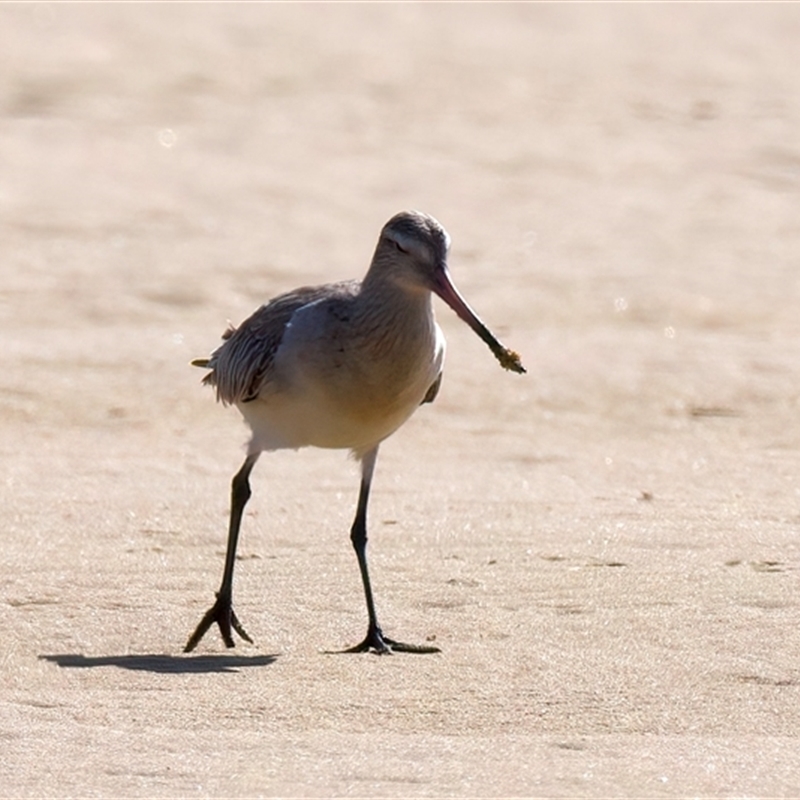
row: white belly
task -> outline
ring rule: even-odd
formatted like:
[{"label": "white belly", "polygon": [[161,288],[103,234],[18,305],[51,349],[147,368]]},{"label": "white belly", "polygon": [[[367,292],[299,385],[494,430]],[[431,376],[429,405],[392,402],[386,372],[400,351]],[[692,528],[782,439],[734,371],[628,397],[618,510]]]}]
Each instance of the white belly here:
[{"label": "white belly", "polygon": [[412,352],[383,353],[377,358],[366,349],[341,357],[336,353],[325,353],[319,342],[287,339],[276,359],[276,373],[273,381],[255,400],[237,405],[253,432],[248,452],[309,446],[350,449],[361,455],[397,430],[419,406],[429,388],[441,371],[444,358],[444,338],[438,326],[431,320],[430,336],[420,338]]}]

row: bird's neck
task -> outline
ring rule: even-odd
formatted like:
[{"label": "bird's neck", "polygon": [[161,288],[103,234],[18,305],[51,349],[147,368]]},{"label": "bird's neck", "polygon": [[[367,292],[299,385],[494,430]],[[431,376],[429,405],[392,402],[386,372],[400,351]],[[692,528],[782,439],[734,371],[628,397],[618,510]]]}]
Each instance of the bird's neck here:
[{"label": "bird's neck", "polygon": [[420,287],[406,285],[401,281],[371,269],[362,282],[358,298],[359,304],[363,311],[371,315],[380,315],[385,321],[394,320],[403,326],[419,325],[425,320],[433,320],[433,308],[431,291]]}]

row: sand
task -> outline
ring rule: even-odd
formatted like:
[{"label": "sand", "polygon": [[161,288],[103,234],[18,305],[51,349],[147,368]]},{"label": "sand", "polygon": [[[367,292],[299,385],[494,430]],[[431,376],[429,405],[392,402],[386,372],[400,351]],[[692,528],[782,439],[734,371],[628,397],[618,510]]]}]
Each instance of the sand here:
[{"label": "sand", "polygon": [[[800,796],[800,269],[800,8],[795,5],[246,4],[234,5],[21,4],[0,6],[0,332],[3,358],[0,397],[2,571],[0,575],[0,795],[9,797],[496,796],[600,797]],[[227,651],[214,630],[191,657],[180,652],[221,579],[230,479],[241,462],[247,433],[235,410],[220,407],[188,362],[215,347],[228,319],[237,323],[273,294],[301,285],[361,276],[381,225],[409,206],[434,214],[452,235],[451,270],[463,293],[505,343],[522,353],[528,375],[504,374],[483,344],[445,306],[436,306],[450,348],[442,392],[382,447],[372,496],[370,553],[379,613],[389,636],[440,645],[439,656],[326,655],[363,637],[366,621],[357,567],[347,538],[357,496],[358,468],[343,452],[308,451],[267,454],[257,466],[237,564],[235,608],[257,643]]]}]

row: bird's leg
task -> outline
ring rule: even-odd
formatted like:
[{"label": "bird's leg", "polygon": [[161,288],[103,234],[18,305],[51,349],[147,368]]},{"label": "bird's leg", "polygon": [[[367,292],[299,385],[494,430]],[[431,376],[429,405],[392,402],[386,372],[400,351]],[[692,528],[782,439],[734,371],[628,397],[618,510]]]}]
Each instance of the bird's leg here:
[{"label": "bird's leg", "polygon": [[254,643],[239,621],[232,607],[232,594],[233,576],[239,532],[245,506],[251,495],[249,476],[260,454],[256,453],[248,455],[240,469],[232,480],[230,520],[225,564],[222,581],[213,606],[208,610],[187,642],[183,652],[192,652],[214,622],[218,625],[224,642],[227,647],[234,647],[231,627],[243,639],[250,643]]},{"label": "bird's leg", "polygon": [[356,553],[364,589],[369,621],[366,638],[359,644],[342,652],[351,653],[374,651],[379,654],[387,654],[393,651],[421,653],[432,653],[439,652],[439,648],[406,644],[392,640],[384,635],[378,623],[366,558],[367,532],[367,508],[371,482],[377,457],[378,448],[377,446],[362,459],[362,477],[356,514],[351,531],[351,541]]}]

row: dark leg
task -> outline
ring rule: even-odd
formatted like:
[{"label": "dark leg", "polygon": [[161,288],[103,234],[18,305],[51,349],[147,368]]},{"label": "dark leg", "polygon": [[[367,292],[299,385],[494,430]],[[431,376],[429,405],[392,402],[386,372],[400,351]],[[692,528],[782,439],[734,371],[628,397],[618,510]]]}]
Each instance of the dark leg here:
[{"label": "dark leg", "polygon": [[362,476],[356,516],[351,531],[351,540],[357,556],[364,589],[369,621],[367,636],[361,643],[342,652],[351,653],[373,651],[379,654],[387,654],[393,651],[403,652],[430,653],[440,652],[437,647],[410,645],[395,641],[385,636],[378,623],[368,570],[366,554],[367,536],[367,508],[371,482],[377,457],[378,448],[377,446],[362,459]]},{"label": "dark leg", "polygon": [[222,582],[216,595],[217,599],[215,603],[206,613],[185,646],[184,652],[192,652],[214,622],[218,625],[225,645],[230,648],[235,646],[231,632],[231,627],[245,641],[253,643],[253,641],[243,628],[232,608],[232,594],[233,576],[239,532],[245,506],[251,495],[249,476],[260,454],[248,455],[242,467],[232,480],[230,520],[225,565]]}]

